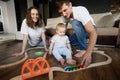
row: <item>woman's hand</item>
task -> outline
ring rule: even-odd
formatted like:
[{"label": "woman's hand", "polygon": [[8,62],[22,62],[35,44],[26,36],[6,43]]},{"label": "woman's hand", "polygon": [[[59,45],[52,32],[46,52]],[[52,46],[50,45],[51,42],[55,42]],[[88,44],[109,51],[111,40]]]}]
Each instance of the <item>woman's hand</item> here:
[{"label": "woman's hand", "polygon": [[11,55],[16,57],[24,54],[22,53],[24,52],[21,52],[19,53],[17,52]]}]

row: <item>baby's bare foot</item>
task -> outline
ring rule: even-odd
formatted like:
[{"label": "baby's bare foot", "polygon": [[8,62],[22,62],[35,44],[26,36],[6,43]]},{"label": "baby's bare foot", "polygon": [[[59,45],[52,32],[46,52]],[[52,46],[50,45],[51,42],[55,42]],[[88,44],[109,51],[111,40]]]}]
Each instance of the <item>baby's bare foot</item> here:
[{"label": "baby's bare foot", "polygon": [[63,59],[61,59],[60,62],[62,66],[64,66],[65,60]]},{"label": "baby's bare foot", "polygon": [[67,63],[71,65],[75,65],[76,63],[76,61],[72,59],[68,59],[67,62]]}]

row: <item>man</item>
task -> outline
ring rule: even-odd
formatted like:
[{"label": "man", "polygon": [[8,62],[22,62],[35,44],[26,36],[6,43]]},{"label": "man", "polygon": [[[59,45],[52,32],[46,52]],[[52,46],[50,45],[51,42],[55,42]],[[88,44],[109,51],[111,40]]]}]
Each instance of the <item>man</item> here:
[{"label": "man", "polygon": [[[96,45],[97,34],[95,28],[95,24],[87,9],[86,8],[82,6],[72,7],[72,3],[68,0],[56,0],[56,2],[55,3],[59,13],[63,16],[64,23],[65,21],[66,23],[66,27],[68,23],[69,22],[72,26],[72,27],[74,30],[74,34],[69,37],[71,42],[71,45],[79,45],[80,47],[80,52],[75,56],[80,57],[80,53],[83,54],[81,60],[81,64],[85,67],[87,67],[91,62],[91,57],[92,51],[94,47],[95,43]],[[87,44],[87,39],[89,39],[89,41]]]}]

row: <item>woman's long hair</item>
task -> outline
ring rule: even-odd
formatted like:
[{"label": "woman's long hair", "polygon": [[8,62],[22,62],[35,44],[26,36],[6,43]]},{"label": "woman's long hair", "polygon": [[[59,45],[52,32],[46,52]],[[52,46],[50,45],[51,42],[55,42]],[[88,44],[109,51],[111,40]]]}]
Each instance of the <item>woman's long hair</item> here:
[{"label": "woman's long hair", "polygon": [[[37,8],[33,6],[34,7],[30,7],[27,11],[26,18],[26,22],[29,28],[30,27],[32,28],[37,27],[41,27],[42,25],[42,18],[38,9],[39,8]],[[31,15],[31,11],[32,9],[36,9],[38,11],[39,17],[37,22],[35,24],[34,21],[32,19]]]}]

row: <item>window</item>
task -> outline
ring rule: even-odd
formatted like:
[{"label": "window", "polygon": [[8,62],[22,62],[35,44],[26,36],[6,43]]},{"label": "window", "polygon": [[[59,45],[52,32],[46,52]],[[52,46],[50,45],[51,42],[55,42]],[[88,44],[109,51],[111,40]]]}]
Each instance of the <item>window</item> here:
[{"label": "window", "polygon": [[3,25],[4,25],[3,20],[2,9],[0,5],[0,33],[3,33],[4,32]]}]

